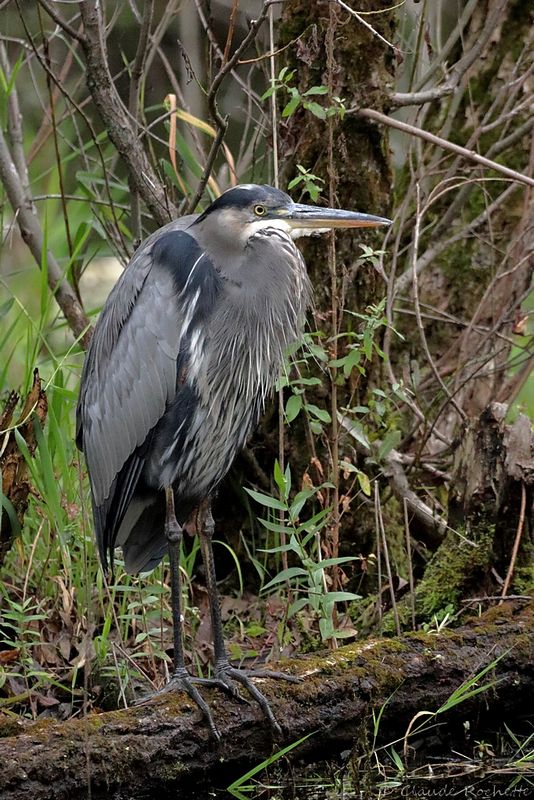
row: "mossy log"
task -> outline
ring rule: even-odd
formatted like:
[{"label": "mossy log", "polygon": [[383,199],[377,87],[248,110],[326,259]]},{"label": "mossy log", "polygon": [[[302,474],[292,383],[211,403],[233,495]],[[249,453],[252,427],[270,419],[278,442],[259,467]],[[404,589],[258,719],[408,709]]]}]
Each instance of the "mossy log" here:
[{"label": "mossy log", "polygon": [[302,759],[316,762],[365,740],[372,712],[386,704],[380,728],[387,741],[404,732],[412,717],[421,709],[435,711],[461,683],[498,658],[492,673],[484,675],[484,682],[495,680],[493,687],[450,711],[457,723],[468,720],[474,732],[481,709],[497,720],[534,711],[534,604],[519,606],[509,603],[494,608],[462,628],[435,634],[412,633],[397,639],[370,640],[318,655],[303,657],[284,664],[284,668],[304,678],[299,684],[283,684],[269,680],[260,681],[284,730],[283,740],[277,743],[256,704],[240,704],[211,690],[204,691],[222,735],[220,745],[212,740],[197,708],[182,693],[163,695],[147,705],[62,722],[47,720],[24,724],[7,719],[0,726],[0,798],[34,799],[87,797],[89,779],[93,797],[112,796],[115,790],[152,793],[198,788],[199,784],[226,786],[232,778],[274,752],[279,747],[310,733],[314,734],[294,752]]}]

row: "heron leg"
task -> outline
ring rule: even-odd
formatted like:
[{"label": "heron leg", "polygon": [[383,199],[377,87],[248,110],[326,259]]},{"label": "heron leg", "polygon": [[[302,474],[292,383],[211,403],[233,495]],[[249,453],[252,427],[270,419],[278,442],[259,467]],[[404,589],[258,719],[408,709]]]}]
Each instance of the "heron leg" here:
[{"label": "heron leg", "polygon": [[219,741],[220,735],[215,725],[210,709],[193,683],[194,679],[190,676],[185,667],[182,637],[181,584],[179,561],[180,545],[183,533],[175,515],[174,494],[172,487],[165,487],[166,503],[165,533],[168,543],[171,585],[171,599],[174,646],[174,668],[171,680],[164,691],[169,691],[175,688],[182,688],[199,707],[207,721],[213,736]]},{"label": "heron leg", "polygon": [[216,583],[216,575],[212,544],[214,528],[214,522],[211,510],[211,504],[207,503],[204,519],[200,526],[199,532],[202,555],[206,572],[206,580],[210,605],[214,651],[214,666],[215,678],[223,688],[230,689],[232,680],[243,685],[260,706],[265,716],[275,731],[281,735],[282,731],[275,717],[268,700],[262,692],[252,682],[251,677],[262,677],[282,679],[292,682],[300,682],[300,678],[279,672],[264,670],[253,670],[241,669],[231,666],[225,647],[218,589]]}]

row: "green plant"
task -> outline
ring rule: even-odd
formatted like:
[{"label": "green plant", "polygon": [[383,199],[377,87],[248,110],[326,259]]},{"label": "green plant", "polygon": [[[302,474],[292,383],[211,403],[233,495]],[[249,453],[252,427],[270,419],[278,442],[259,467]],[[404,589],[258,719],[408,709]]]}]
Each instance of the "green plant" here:
[{"label": "green plant", "polygon": [[361,599],[355,593],[342,591],[329,591],[329,568],[345,565],[358,559],[352,556],[323,559],[321,551],[321,533],[328,521],[330,509],[325,507],[302,522],[300,517],[306,503],[330,485],[325,483],[315,488],[301,490],[291,499],[291,474],[289,464],[283,473],[277,460],[274,470],[274,480],[280,492],[280,499],[250,489],[246,490],[252,498],[266,509],[282,513],[284,521],[280,522],[272,518],[259,520],[267,529],[278,536],[284,535],[288,541],[265,549],[265,553],[274,554],[286,553],[293,556],[298,564],[282,570],[270,581],[264,585],[262,591],[266,592],[285,583],[291,587],[291,594],[296,596],[289,606],[287,614],[288,619],[308,606],[317,618],[322,639],[343,638],[347,635],[345,631],[336,628],[334,609],[337,603]]},{"label": "green plant", "polygon": [[297,87],[291,84],[297,71],[284,67],[260,99],[265,100],[269,98],[275,93],[281,91],[290,97],[282,111],[282,117],[289,117],[301,106],[318,118],[323,120],[336,115],[342,120],[346,111],[343,99],[337,96],[332,96],[332,105],[326,108],[311,98],[327,95],[329,90],[327,86],[318,85],[310,87],[305,92],[300,92]]},{"label": "green plant", "polygon": [[235,797],[239,798],[239,800],[245,800],[247,794],[257,790],[259,784],[255,781],[249,784],[245,783],[289,753],[316,733],[313,732],[277,751],[241,776],[227,787],[227,791]]},{"label": "green plant", "polygon": [[288,191],[298,186],[300,186],[304,192],[308,194],[313,202],[316,202],[323,188],[320,184],[324,185],[324,180],[299,164],[297,164],[297,168],[298,172],[297,176],[288,183]]}]

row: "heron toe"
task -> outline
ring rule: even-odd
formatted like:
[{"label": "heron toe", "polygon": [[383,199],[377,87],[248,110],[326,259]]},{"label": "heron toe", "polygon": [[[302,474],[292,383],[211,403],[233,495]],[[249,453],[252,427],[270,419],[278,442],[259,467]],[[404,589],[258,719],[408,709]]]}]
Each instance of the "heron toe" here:
[{"label": "heron toe", "polygon": [[282,736],[282,730],[272,710],[270,703],[263,693],[256,687],[250,678],[270,678],[284,680],[295,683],[300,682],[301,678],[280,672],[266,670],[240,669],[232,666],[227,662],[217,665],[215,671],[216,678],[226,683],[234,681],[244,686],[252,697],[259,705],[274,731],[280,736]]},{"label": "heron toe", "polygon": [[187,693],[200,710],[208,725],[211,733],[216,741],[220,741],[221,736],[215,724],[210,708],[196,687],[194,683],[205,683],[206,679],[198,678],[192,676],[184,669],[180,669],[175,671],[166,685],[162,688],[137,702],[136,705],[143,705],[151,701],[154,697],[158,697],[176,691],[183,691]]}]

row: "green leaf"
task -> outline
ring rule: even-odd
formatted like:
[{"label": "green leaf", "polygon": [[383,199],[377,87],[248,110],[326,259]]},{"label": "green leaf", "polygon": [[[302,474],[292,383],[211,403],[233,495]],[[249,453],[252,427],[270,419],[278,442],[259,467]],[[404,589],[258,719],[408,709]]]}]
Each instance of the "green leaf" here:
[{"label": "green leaf", "polygon": [[287,485],[285,476],[281,469],[278,459],[275,459],[274,470],[274,479],[277,486],[283,498],[287,500]]},{"label": "green leaf", "polygon": [[333,603],[349,601],[361,599],[360,595],[350,592],[339,591],[337,592],[328,592],[325,597],[328,602]]},{"label": "green leaf", "polygon": [[347,417],[343,417],[343,426],[357,442],[363,446],[370,451],[370,444],[368,439],[366,435],[363,430],[361,423],[351,420]]},{"label": "green leaf", "polygon": [[319,627],[322,639],[325,640],[331,638],[334,632],[332,620],[323,617],[319,621]]},{"label": "green leaf", "polygon": [[289,510],[292,519],[296,519],[299,515],[306,501],[317,492],[315,489],[305,489],[298,492],[294,498]]},{"label": "green leaf", "polygon": [[301,395],[293,394],[288,400],[286,404],[285,411],[285,415],[288,423],[292,422],[296,418],[300,412],[302,408],[303,401]]},{"label": "green leaf", "polygon": [[324,95],[328,93],[328,87],[324,86],[314,86],[304,92],[303,96],[318,95]]},{"label": "green leaf", "polygon": [[327,424],[331,422],[331,417],[329,413],[325,410],[321,409],[317,406],[313,404],[306,404],[305,408],[308,412],[312,414],[318,419],[323,422]]},{"label": "green leaf", "polygon": [[393,449],[397,447],[401,440],[401,432],[397,430],[391,430],[386,433],[380,445],[378,452],[378,458],[381,460],[385,458]]},{"label": "green leaf", "polygon": [[264,591],[282,582],[289,581],[296,577],[301,577],[307,575],[307,571],[300,567],[290,567],[289,569],[283,570],[279,573],[269,582],[263,587],[263,591]]},{"label": "green leaf", "polygon": [[328,558],[316,563],[312,568],[312,572],[318,569],[324,569],[333,566],[346,563],[351,561],[360,560],[359,557],[351,556],[344,557]]},{"label": "green leaf", "polygon": [[305,108],[318,118],[325,120],[327,116],[327,112],[322,106],[315,102],[305,102],[304,105]]},{"label": "green leaf", "polygon": [[299,95],[294,95],[290,100],[283,109],[282,113],[282,117],[288,117],[293,114],[296,109],[300,103],[301,99]]},{"label": "green leaf", "polygon": [[304,597],[298,599],[292,603],[289,607],[287,614],[288,619],[295,615],[297,613],[304,608],[309,604],[309,597]]},{"label": "green leaf", "polygon": [[[284,524],[279,522],[275,522],[262,518],[258,518],[262,525],[268,530],[275,533],[292,533],[293,529]],[[276,552],[278,548],[271,550],[267,550],[264,552]]]},{"label": "green leaf", "polygon": [[371,496],[371,486],[370,481],[368,477],[364,472],[358,471],[357,479],[360,487],[366,496]]},{"label": "green leaf", "polygon": [[253,490],[246,487],[244,487],[246,492],[257,502],[266,507],[271,509],[285,511],[286,509],[286,505],[277,499],[269,495],[264,494]]}]

